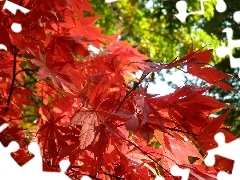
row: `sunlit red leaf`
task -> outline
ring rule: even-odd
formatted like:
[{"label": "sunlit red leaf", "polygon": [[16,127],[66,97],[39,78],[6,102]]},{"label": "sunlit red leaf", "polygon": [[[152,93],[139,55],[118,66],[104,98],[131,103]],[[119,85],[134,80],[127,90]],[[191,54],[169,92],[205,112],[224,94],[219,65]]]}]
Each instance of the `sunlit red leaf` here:
[{"label": "sunlit red leaf", "polygon": [[75,113],[71,119],[71,123],[74,124],[76,124],[82,126],[79,137],[81,144],[80,142],[80,147],[83,149],[90,145],[94,139],[95,135],[95,126],[98,126],[100,123],[100,118],[98,114],[94,111],[90,109],[82,107],[80,110]]}]

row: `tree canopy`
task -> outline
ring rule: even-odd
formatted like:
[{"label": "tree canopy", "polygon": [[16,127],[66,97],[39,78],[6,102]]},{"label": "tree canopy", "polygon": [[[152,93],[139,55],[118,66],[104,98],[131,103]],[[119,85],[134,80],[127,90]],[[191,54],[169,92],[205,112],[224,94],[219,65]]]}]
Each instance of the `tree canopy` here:
[{"label": "tree canopy", "polygon": [[[107,27],[103,32],[108,34],[112,34],[122,30],[121,38],[131,43],[136,46],[139,46],[139,50],[150,57],[150,60],[157,62],[169,62],[178,56],[183,56],[193,44],[194,48],[199,49],[205,46],[215,49],[221,45],[228,46],[226,37],[226,33],[222,32],[224,28],[229,27],[233,29],[233,39],[240,39],[240,28],[239,23],[235,21],[233,16],[235,12],[240,11],[240,4],[230,0],[225,0],[227,7],[226,11],[221,13],[216,10],[216,0],[206,1],[203,2],[205,12],[204,15],[191,15],[187,17],[186,22],[183,23],[173,15],[178,13],[176,6],[177,0],[170,0],[166,1],[162,0],[135,0],[130,2],[126,0],[116,1],[110,4],[104,3],[100,0],[92,0],[91,2],[94,8],[102,17],[97,22],[97,26]],[[217,57],[215,51],[214,52],[210,64],[214,66],[221,71],[229,73],[234,77],[227,81],[238,91],[230,93],[216,88],[211,89],[211,95],[218,99],[231,105],[234,107],[227,119],[227,124],[231,126],[231,130],[237,132],[239,131],[239,107],[239,97],[240,99],[238,80],[238,68],[232,69],[231,70],[229,58],[228,56],[221,58]],[[188,7],[188,12],[200,11],[200,1],[190,0],[186,0]],[[240,57],[239,47],[233,48],[233,56],[237,58]],[[188,80],[188,84],[196,84],[195,80]],[[169,83],[172,87],[177,88],[176,85]],[[162,76],[160,71],[160,76]]]},{"label": "tree canopy", "polygon": [[[80,179],[84,174],[94,179],[108,180],[115,179],[154,179],[156,175],[171,179],[177,179],[170,172],[171,165],[177,164],[182,168],[190,168],[189,180],[193,180],[200,177],[204,179],[216,179],[217,173],[221,170],[229,172],[232,166],[232,162],[222,158],[216,158],[216,163],[211,167],[204,166],[204,159],[208,150],[217,146],[213,136],[218,132],[223,132],[228,142],[236,138],[227,131],[223,123],[231,109],[228,105],[203,93],[215,86],[228,91],[235,90],[222,80],[232,77],[208,65],[212,55],[213,49],[203,49],[195,50],[190,48],[184,56],[169,63],[157,63],[148,61],[149,57],[141,53],[130,44],[119,39],[120,34],[108,35],[102,33],[102,29],[95,26],[97,15],[88,0],[56,0],[36,1],[26,0],[19,2],[15,2],[31,11],[25,14],[19,11],[14,16],[8,9],[0,11],[0,43],[6,46],[6,50],[0,50],[0,100],[1,104],[0,117],[1,124],[8,123],[9,127],[0,134],[0,142],[6,147],[11,141],[17,141],[21,148],[14,153],[14,159],[21,165],[25,164],[32,156],[27,149],[27,145],[33,140],[40,144],[44,170],[53,171],[59,171],[59,161],[67,157],[72,162],[66,173],[72,179]],[[185,85],[169,95],[163,96],[147,94],[147,87],[138,88],[148,74],[171,68],[186,67],[185,71],[204,80],[208,85],[203,86],[191,85]],[[17,33],[12,30],[11,25],[16,22],[22,25],[22,31]],[[141,69],[144,74],[137,80],[132,74]],[[227,112],[217,117],[213,115],[224,108],[228,108]],[[5,1],[0,1],[0,9],[4,6]],[[137,83],[133,86],[128,85],[133,81]]]},{"label": "tree canopy", "polygon": [[[205,11],[204,16],[198,15],[194,16],[190,16],[187,18],[187,22],[183,23],[178,20],[174,15],[178,13],[178,12],[175,6],[177,1],[169,1],[155,0],[151,1],[145,0],[136,0],[130,2],[126,0],[117,1],[111,4],[103,3],[101,0],[91,1],[94,6],[93,6],[98,13],[103,15],[103,18],[99,19],[98,24],[102,27],[107,27],[104,32],[110,34],[116,33],[123,28],[121,38],[131,43],[136,46],[140,45],[140,51],[149,56],[151,60],[158,62],[169,62],[179,55],[181,56],[187,53],[193,42],[195,48],[197,49],[210,44],[212,48],[216,48],[220,43],[219,39],[213,33],[201,28],[205,19],[209,20],[217,14],[214,10],[215,5],[214,1],[204,2]],[[188,0],[189,11],[200,11],[200,5],[199,1]]]}]

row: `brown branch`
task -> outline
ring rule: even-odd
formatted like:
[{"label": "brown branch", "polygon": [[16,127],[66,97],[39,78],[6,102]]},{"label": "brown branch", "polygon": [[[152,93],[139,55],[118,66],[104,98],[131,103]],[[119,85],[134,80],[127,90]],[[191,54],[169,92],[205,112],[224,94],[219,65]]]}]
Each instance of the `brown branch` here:
[{"label": "brown branch", "polygon": [[134,90],[142,83],[143,79],[147,78],[145,77],[150,73],[147,73],[142,79],[141,77],[141,81],[140,81],[134,85],[132,89],[127,92],[123,99],[120,103],[120,104],[116,110],[115,112],[118,112],[121,107],[125,101]]},{"label": "brown branch", "polygon": [[192,135],[193,136],[197,136],[197,134],[185,131],[178,129],[175,127],[176,128],[165,127],[165,129],[168,129],[172,131],[179,132],[186,134]]},{"label": "brown branch", "polygon": [[120,137],[131,144],[140,151],[141,151],[141,153],[145,155],[160,167],[166,172],[171,173],[169,171],[162,166],[153,158],[146,152],[143,150],[138,146],[129,140],[121,136]]},{"label": "brown branch", "polygon": [[[143,154],[145,155],[161,168],[166,172],[170,174],[170,172],[157,162],[154,158],[157,158],[153,156],[152,158],[148,153],[143,150],[137,145],[135,144],[131,141],[120,135],[121,134],[114,133],[110,131],[109,131],[110,133],[120,138],[129,143],[135,147],[137,149]],[[107,128],[108,128],[105,124],[104,126]]]},{"label": "brown branch", "polygon": [[14,57],[13,65],[12,80],[9,92],[8,98],[6,103],[7,107],[5,107],[4,112],[6,113],[9,109],[9,107],[13,91],[14,87],[14,85],[16,77],[16,71],[17,59],[17,55],[19,51],[19,49],[15,46],[14,45],[11,49],[11,51]]},{"label": "brown branch", "polygon": [[23,72],[30,71],[31,72],[35,72],[33,70],[26,68],[28,69],[23,69],[18,71],[18,72],[15,73],[15,76],[20,73]]}]

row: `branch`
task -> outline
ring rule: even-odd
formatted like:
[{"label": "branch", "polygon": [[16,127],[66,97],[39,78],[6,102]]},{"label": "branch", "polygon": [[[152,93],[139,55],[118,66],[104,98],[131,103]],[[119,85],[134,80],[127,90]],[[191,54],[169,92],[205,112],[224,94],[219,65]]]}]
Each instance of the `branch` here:
[{"label": "branch", "polygon": [[35,72],[33,70],[26,68],[28,69],[23,69],[18,71],[18,72],[15,73],[15,76],[20,73],[23,72],[30,71],[31,72]]},{"label": "branch", "polygon": [[[166,172],[170,174],[170,172],[161,165],[153,158],[154,156],[152,157],[146,152],[143,150],[137,145],[131,141],[129,140],[117,133],[112,133],[114,132],[109,131],[110,133],[120,138],[129,143],[135,147],[137,149],[143,154],[145,155],[161,168]],[[105,124],[104,126],[109,129]]]},{"label": "branch", "polygon": [[192,135],[193,136],[197,136],[197,134],[185,131],[178,129],[175,127],[176,128],[165,127],[165,129],[168,129],[172,131],[180,132],[186,134]]},{"label": "branch", "polygon": [[153,158],[146,152],[140,148],[140,147],[129,140],[125,138],[120,135],[120,137],[131,144],[140,151],[141,151],[141,153],[145,155],[155,163],[166,172],[171,173],[161,165]]},{"label": "branch", "polygon": [[135,89],[142,83],[143,79],[147,78],[145,77],[150,73],[147,73],[142,79],[141,77],[141,81],[140,81],[134,85],[132,89],[127,92],[123,99],[120,103],[120,104],[116,110],[115,112],[118,112],[121,107],[122,106],[124,102]]},{"label": "branch", "polygon": [[19,51],[19,49],[15,46],[14,45],[11,49],[12,53],[14,57],[13,65],[12,80],[9,92],[8,98],[6,103],[7,107],[6,106],[4,110],[5,114],[9,109],[9,106],[11,99],[14,87],[14,85],[16,77],[16,71],[17,59],[17,55]]}]

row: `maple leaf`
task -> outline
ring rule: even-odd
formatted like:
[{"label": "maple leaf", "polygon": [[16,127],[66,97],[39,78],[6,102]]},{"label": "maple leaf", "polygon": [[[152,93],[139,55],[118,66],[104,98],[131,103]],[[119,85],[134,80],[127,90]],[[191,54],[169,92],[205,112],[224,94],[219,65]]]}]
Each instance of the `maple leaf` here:
[{"label": "maple leaf", "polygon": [[130,119],[130,121],[129,119],[126,123],[126,127],[128,131],[131,131],[136,132],[139,124],[138,117],[137,119],[136,115],[132,115]]},{"label": "maple leaf", "polygon": [[180,164],[187,164],[189,163],[188,156],[197,157],[202,160],[203,159],[201,155],[195,146],[195,145],[188,141],[184,141],[184,138],[180,137],[177,133],[174,133],[174,138],[173,138],[167,134],[165,134],[158,130],[154,130],[156,131],[154,133],[155,137],[161,145],[163,149],[163,161],[165,168],[168,168],[175,164],[175,163]]},{"label": "maple leaf", "polygon": [[216,118],[209,118],[208,123],[204,124],[201,128],[198,138],[198,142],[201,146],[203,151],[208,151],[206,150],[211,149],[215,147],[216,146],[216,142],[214,140],[214,135],[219,132],[223,130],[226,137],[227,141],[233,140],[236,138],[228,132],[221,129],[226,118],[230,112],[231,111],[231,107],[229,110],[224,113],[224,114],[219,116]]},{"label": "maple leaf", "polygon": [[[39,79],[45,79],[47,77],[51,77],[53,81],[57,86],[57,87],[61,88],[66,92],[73,94],[73,91],[77,91],[77,88],[71,83],[63,78],[62,79],[62,75],[59,74],[54,72],[54,71],[46,66],[46,64],[40,61],[33,59],[30,60],[30,61],[35,64],[41,67],[41,69],[38,73]],[[71,87],[71,91],[70,89]]]},{"label": "maple leaf", "polygon": [[79,138],[81,143],[80,144],[81,149],[84,149],[93,142],[95,135],[95,126],[99,126],[100,122],[100,117],[97,113],[97,112],[92,109],[90,108],[92,107],[85,108],[87,107],[81,107],[81,109],[74,114],[71,119],[71,123],[74,124],[80,125],[82,127],[80,133]]},{"label": "maple leaf", "polygon": [[220,80],[225,79],[230,77],[230,75],[224,73],[212,68],[206,67],[199,68],[198,66],[192,65],[188,68],[188,72],[210,83],[218,86],[222,88],[223,89],[233,91],[237,91],[230,86],[225,83],[220,81]]},{"label": "maple leaf", "polygon": [[217,85],[223,89],[233,91],[235,91],[232,87],[225,83],[221,81],[221,80],[232,77],[230,75],[219,71],[216,69],[212,67],[206,67],[210,61],[211,56],[212,54],[212,50],[207,50],[201,51],[199,50],[195,52],[194,53],[192,48],[189,53],[185,56],[168,64],[166,67],[167,67],[167,69],[174,67],[180,66],[182,67],[186,65],[187,65],[187,72],[204,80],[211,84]]}]

